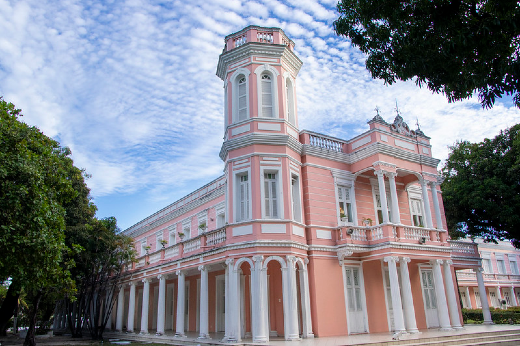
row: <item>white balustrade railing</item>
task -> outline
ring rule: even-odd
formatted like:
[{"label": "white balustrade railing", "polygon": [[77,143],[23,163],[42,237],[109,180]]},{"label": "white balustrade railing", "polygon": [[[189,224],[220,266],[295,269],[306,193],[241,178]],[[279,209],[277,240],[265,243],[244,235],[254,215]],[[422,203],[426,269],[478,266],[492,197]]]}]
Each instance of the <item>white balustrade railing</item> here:
[{"label": "white balustrade railing", "polygon": [[273,34],[268,32],[258,32],[257,35],[257,42],[268,43],[273,43]]},{"label": "white balustrade railing", "polygon": [[470,254],[474,255],[477,254],[476,244],[463,242],[455,241],[450,241],[449,243],[453,253],[456,254]]},{"label": "white balustrade railing", "polygon": [[161,253],[159,252],[158,252],[154,254],[149,256],[149,260],[148,261],[150,264],[155,263],[159,261],[160,261],[161,257]]},{"label": "white balustrade railing", "polygon": [[165,258],[169,258],[174,257],[179,255],[179,245],[175,245],[168,247],[165,251]]},{"label": "white balustrade railing", "polygon": [[136,268],[143,267],[145,264],[145,259],[144,257],[140,259],[139,260],[136,264]]},{"label": "white balustrade railing", "polygon": [[353,228],[352,227],[352,231],[351,238],[352,240],[361,241],[367,241],[367,236],[366,231],[365,229]]},{"label": "white balustrade railing", "polygon": [[406,239],[419,240],[422,238],[426,238],[426,240],[430,240],[430,234],[429,230],[421,228],[413,227],[406,226],[405,228],[404,226],[404,238]]},{"label": "white balustrade railing", "polygon": [[183,252],[186,253],[192,252],[197,250],[200,249],[201,245],[201,241],[200,236],[199,238],[195,238],[195,239],[184,242],[183,247]]},{"label": "white balustrade railing", "polygon": [[206,246],[213,246],[222,243],[226,241],[226,230],[227,229],[223,228],[207,234],[206,237]]},{"label": "white balustrade railing", "polygon": [[236,48],[246,43],[247,41],[246,37],[247,36],[244,35],[234,38],[234,42],[235,48]]},{"label": "white balustrade railing", "polygon": [[371,232],[372,240],[378,240],[383,239],[384,235],[383,232],[383,228],[381,227],[374,227],[376,228],[372,228]]},{"label": "white balustrade railing", "polygon": [[333,140],[329,138],[320,136],[314,134],[310,134],[310,145],[330,150],[338,152],[343,152],[343,143],[338,141]]}]

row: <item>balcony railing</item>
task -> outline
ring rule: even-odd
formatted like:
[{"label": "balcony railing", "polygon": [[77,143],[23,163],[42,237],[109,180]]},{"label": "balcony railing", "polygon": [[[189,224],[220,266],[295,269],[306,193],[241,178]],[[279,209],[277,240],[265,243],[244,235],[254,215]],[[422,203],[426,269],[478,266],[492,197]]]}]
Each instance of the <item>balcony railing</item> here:
[{"label": "balcony railing", "polygon": [[366,226],[344,226],[339,229],[339,236],[337,242],[338,244],[351,243],[369,243],[367,244],[389,241],[409,243],[417,243],[424,244],[439,245],[442,241],[446,242],[445,236],[441,242],[441,238],[440,234],[445,232],[445,231],[434,229],[427,229],[419,227],[394,225],[390,224],[384,224],[386,225]]},{"label": "balcony railing", "polygon": [[195,237],[159,250],[153,253],[140,257],[134,267],[136,269],[171,261],[195,254],[204,252],[220,245],[221,246],[225,244],[227,238],[226,233],[226,228],[224,227],[201,234]]},{"label": "balcony railing", "polygon": [[460,241],[449,241],[450,246],[452,251],[452,255],[460,257],[474,257],[479,258],[480,256],[478,252],[477,245],[473,243],[471,243]]}]

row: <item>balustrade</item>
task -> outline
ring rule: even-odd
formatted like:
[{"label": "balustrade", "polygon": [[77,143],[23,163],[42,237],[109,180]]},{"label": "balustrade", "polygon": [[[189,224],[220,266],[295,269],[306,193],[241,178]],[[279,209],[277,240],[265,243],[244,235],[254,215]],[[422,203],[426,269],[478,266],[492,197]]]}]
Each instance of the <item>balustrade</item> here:
[{"label": "balustrade", "polygon": [[374,228],[371,231],[371,236],[373,241],[383,239],[384,235],[383,232],[383,228],[379,226]]},{"label": "balustrade", "polygon": [[174,245],[172,246],[171,246],[165,250],[165,259],[175,257],[179,255],[179,245]]},{"label": "balustrade", "polygon": [[235,48],[236,48],[246,43],[247,41],[246,37],[247,36],[244,35],[234,38],[234,44]]},{"label": "balustrade", "polygon": [[312,146],[318,147],[338,152],[343,152],[343,143],[339,141],[334,140],[327,137],[321,136],[314,134],[310,134],[309,138],[311,147]]},{"label": "balustrade", "polygon": [[151,264],[155,263],[159,261],[160,261],[161,257],[161,253],[159,252],[157,252],[149,256],[149,258],[148,262]]},{"label": "balustrade", "polygon": [[190,240],[187,241],[183,243],[183,252],[186,253],[192,252],[200,249],[201,247],[201,238],[200,237]]},{"label": "balustrade", "polygon": [[226,241],[226,230],[225,228],[221,228],[214,231],[206,235],[206,246],[213,246],[218,244],[223,243]]},{"label": "balustrade", "polygon": [[404,239],[419,240],[421,240],[421,238],[425,238],[430,241],[430,230],[422,228],[408,226],[404,226]]},{"label": "balustrade", "polygon": [[449,243],[451,248],[454,255],[473,255],[478,254],[477,250],[477,246],[476,244],[458,241],[450,241]]},{"label": "balustrade", "polygon": [[273,43],[273,34],[270,32],[258,32],[257,35],[257,42],[266,43]]}]

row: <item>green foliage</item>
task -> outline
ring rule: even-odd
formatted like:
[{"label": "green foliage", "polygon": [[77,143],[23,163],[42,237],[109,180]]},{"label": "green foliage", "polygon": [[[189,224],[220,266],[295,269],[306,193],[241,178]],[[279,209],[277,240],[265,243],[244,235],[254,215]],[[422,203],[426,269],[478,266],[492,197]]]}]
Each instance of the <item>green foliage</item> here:
[{"label": "green foliage", "polygon": [[491,108],[496,98],[505,95],[514,95],[515,106],[520,108],[520,65],[519,61],[520,43],[520,4],[515,0],[465,0],[455,1],[433,0],[401,1],[391,0],[341,0],[338,5],[340,16],[334,23],[336,34],[350,37],[352,44],[368,55],[366,66],[374,78],[380,78],[390,85],[397,80],[415,79],[418,85],[426,84],[429,89],[436,93],[443,92],[450,102],[471,97],[477,90],[482,107]]},{"label": "green foliage", "polygon": [[[520,309],[510,308],[506,310],[496,309],[490,308],[491,318],[495,324],[510,324],[508,323],[520,324]],[[483,315],[481,309],[461,309],[462,314],[464,323],[483,323]]]},{"label": "green foliage", "polygon": [[63,254],[68,251],[64,241],[65,211],[63,204],[76,197],[68,172],[73,168],[69,149],[60,147],[59,143],[47,137],[36,128],[27,125],[19,121],[20,111],[0,97],[0,252],[2,256],[0,263],[0,281],[9,277],[27,289],[40,289],[44,287],[57,286],[66,289],[74,288],[67,267],[63,262]]},{"label": "green foliage", "polygon": [[517,248],[520,244],[520,123],[500,133],[493,139],[486,139],[480,143],[458,142],[451,148],[451,152],[442,171],[444,179],[442,186],[444,205],[449,230],[452,237],[462,233],[482,237],[488,241],[511,239]]}]

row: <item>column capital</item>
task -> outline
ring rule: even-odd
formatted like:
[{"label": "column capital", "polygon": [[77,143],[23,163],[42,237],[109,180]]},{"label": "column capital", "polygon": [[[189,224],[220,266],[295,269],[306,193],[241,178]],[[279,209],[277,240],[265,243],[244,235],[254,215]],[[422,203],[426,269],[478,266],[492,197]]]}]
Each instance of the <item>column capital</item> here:
[{"label": "column capital", "polygon": [[168,277],[168,275],[164,274],[159,274],[157,277],[158,280],[166,280]]},{"label": "column capital", "polygon": [[389,262],[393,262],[395,263],[399,261],[399,258],[396,256],[388,256],[384,257],[384,262],[391,263]]},{"label": "column capital", "polygon": [[385,171],[381,170],[374,170],[374,175],[378,176],[378,177],[380,176],[384,178],[384,175]]},{"label": "column capital", "polygon": [[203,271],[207,270],[207,266],[205,265],[199,265],[198,268],[199,271]]},{"label": "column capital", "polygon": [[233,265],[234,263],[234,259],[232,258],[228,258],[225,260],[225,264],[229,266],[229,265]]},{"label": "column capital", "polygon": [[288,264],[290,263],[293,267],[296,262],[296,257],[291,255],[287,255],[286,258]]},{"label": "column capital", "polygon": [[399,260],[399,262],[406,263],[410,263],[411,261],[410,257],[400,257]]},{"label": "column capital", "polygon": [[445,260],[444,263],[446,265],[452,265],[453,263],[453,261],[451,260]]},{"label": "column capital", "polygon": [[177,276],[185,275],[183,274],[185,273],[181,270],[176,270],[176,272],[175,272]]},{"label": "column capital", "polygon": [[262,262],[264,258],[264,256],[262,255],[254,255],[252,258],[253,262]]},{"label": "column capital", "polygon": [[397,174],[396,172],[385,172],[385,175],[390,179],[396,179],[394,178],[398,175]]},{"label": "column capital", "polygon": [[147,283],[151,282],[152,279],[150,278],[143,278],[142,281],[143,283]]},{"label": "column capital", "polygon": [[430,264],[436,266],[434,265],[439,265],[443,263],[443,260],[439,259],[434,259],[436,260],[430,260],[429,262]]},{"label": "column capital", "polygon": [[134,288],[137,284],[137,282],[136,281],[132,281],[127,284],[130,286],[134,286]]}]

